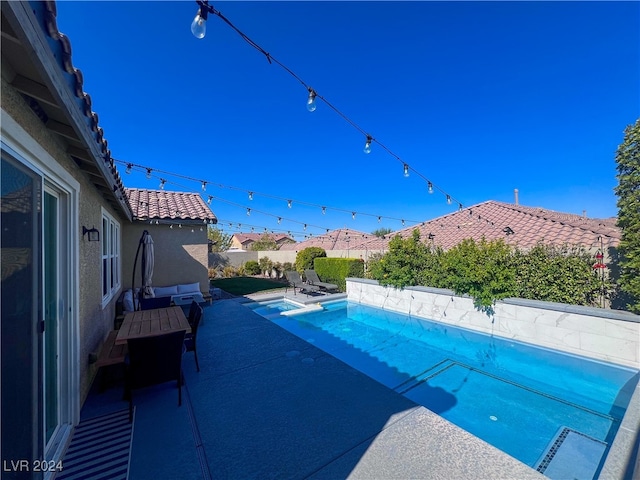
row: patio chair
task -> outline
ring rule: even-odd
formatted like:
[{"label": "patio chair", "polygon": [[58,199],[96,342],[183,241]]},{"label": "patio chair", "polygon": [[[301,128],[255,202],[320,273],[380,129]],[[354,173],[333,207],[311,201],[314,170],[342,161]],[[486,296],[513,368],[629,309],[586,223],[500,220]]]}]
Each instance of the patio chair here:
[{"label": "patio chair", "polygon": [[321,281],[318,276],[315,270],[305,270],[305,276],[307,280],[310,284],[318,286],[322,289],[328,291],[338,290],[338,285]]},{"label": "patio chair", "polygon": [[[289,286],[293,287],[295,296],[296,290],[295,292],[296,287],[302,292],[318,292],[320,289],[320,287],[310,284],[304,283],[298,272],[294,271],[285,271],[285,276],[288,282],[289,282]],[[286,294],[286,288],[285,291]]]},{"label": "patio chair", "polygon": [[[199,324],[203,315],[203,308],[195,301],[191,303],[190,313],[188,319],[192,332],[185,335],[184,344],[186,352],[194,352],[197,371],[200,372],[200,371],[197,353],[197,333]],[[194,311],[193,316],[191,315],[191,311]]]},{"label": "patio chair", "polygon": [[175,380],[178,388],[178,406],[181,406],[182,366],[185,332],[180,331],[157,336],[129,339],[127,343],[128,347],[128,355],[125,361],[125,398],[129,400],[129,420],[131,423],[133,416],[133,390],[160,384]]},{"label": "patio chair", "polygon": [[156,297],[152,298],[140,298],[140,310],[147,310],[161,308],[168,308],[171,304],[171,297]]}]

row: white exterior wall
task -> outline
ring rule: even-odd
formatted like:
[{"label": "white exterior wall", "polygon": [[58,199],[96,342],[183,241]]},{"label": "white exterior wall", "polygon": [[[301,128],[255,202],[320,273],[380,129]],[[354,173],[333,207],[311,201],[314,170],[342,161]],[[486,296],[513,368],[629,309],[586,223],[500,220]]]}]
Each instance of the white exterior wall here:
[{"label": "white exterior wall", "polygon": [[626,312],[520,299],[506,299],[496,303],[494,315],[490,316],[475,309],[472,298],[457,296],[449,290],[421,287],[408,287],[402,290],[378,285],[377,281],[349,278],[347,282],[347,297],[351,301],[408,314],[485,333],[635,368],[640,368],[640,316]]}]

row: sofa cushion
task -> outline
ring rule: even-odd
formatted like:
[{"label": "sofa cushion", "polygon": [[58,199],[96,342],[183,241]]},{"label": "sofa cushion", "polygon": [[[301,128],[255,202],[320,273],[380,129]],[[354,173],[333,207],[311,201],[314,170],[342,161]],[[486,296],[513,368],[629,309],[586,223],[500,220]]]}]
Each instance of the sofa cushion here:
[{"label": "sofa cushion", "polygon": [[125,291],[123,298],[123,311],[126,312],[130,312],[134,311],[133,298],[133,293],[131,289],[129,289]]},{"label": "sofa cushion", "polygon": [[177,295],[179,293],[178,291],[178,287],[175,285],[171,286],[163,287],[154,287],[154,291],[155,297],[160,297]]},{"label": "sofa cushion", "polygon": [[200,293],[200,286],[199,282],[194,282],[196,283],[186,284],[181,284],[177,286],[177,293],[179,294],[192,293]]}]

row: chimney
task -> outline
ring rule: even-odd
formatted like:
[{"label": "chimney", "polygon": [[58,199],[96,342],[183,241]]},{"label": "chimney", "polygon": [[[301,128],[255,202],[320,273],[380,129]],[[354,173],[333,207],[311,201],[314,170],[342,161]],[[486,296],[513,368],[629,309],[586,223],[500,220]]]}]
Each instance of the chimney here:
[{"label": "chimney", "polygon": [[582,213],[583,218],[587,218],[586,211],[587,210],[583,210]]},{"label": "chimney", "polygon": [[519,193],[518,189],[514,189],[514,197],[515,205],[519,205],[519,199],[518,195]]}]

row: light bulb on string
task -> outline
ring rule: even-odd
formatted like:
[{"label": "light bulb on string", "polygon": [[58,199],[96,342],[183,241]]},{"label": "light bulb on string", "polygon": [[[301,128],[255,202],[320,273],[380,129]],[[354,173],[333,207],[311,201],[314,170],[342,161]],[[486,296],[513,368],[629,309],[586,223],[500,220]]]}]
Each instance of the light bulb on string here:
[{"label": "light bulb on string", "polygon": [[207,183],[208,182],[204,181],[202,183],[201,189],[202,187],[202,191],[206,191],[206,187]]},{"label": "light bulb on string", "polygon": [[403,167],[403,174],[405,178],[408,177],[409,177],[409,165],[405,163]]},{"label": "light bulb on string", "polygon": [[352,219],[354,219],[355,221],[356,216],[356,212],[352,212]]},{"label": "light bulb on string", "polygon": [[209,204],[210,205],[212,201],[212,198],[214,197],[210,196],[209,196],[207,200],[207,204]]},{"label": "light bulb on string", "polygon": [[287,200],[287,206],[288,208],[292,208],[292,200]]},{"label": "light bulb on string", "polygon": [[324,206],[322,206],[321,209],[323,215],[327,214],[326,213],[326,207]]},{"label": "light bulb on string", "polygon": [[282,218],[280,217],[277,218],[277,223],[280,224],[281,224]]},{"label": "light bulb on string", "polygon": [[132,166],[134,166],[130,163],[128,163],[125,172],[126,174],[130,174],[132,170]]},{"label": "light bulb on string", "polygon": [[191,31],[194,36],[199,39],[205,38],[206,30],[206,23],[208,15],[207,2],[203,2],[203,3],[199,8],[195,17],[191,24]]},{"label": "light bulb on string", "polygon": [[253,192],[249,191],[251,192],[248,192],[248,196],[249,200],[253,200]]},{"label": "light bulb on string", "polygon": [[309,93],[307,101],[307,109],[310,113],[311,112],[315,111],[317,106],[316,103],[316,93],[310,86],[309,88]]},{"label": "light bulb on string", "polygon": [[428,192],[429,194],[433,194],[433,190],[434,191],[432,182],[428,181]]},{"label": "light bulb on string", "polygon": [[373,139],[372,138],[370,135],[367,135],[367,139],[363,150],[365,152],[363,153],[369,154],[371,151],[371,143]]},{"label": "light bulb on string", "polygon": [[379,216],[377,218],[379,224],[381,221],[381,216]]},{"label": "light bulb on string", "polygon": [[450,204],[452,203],[452,199],[451,199],[450,195],[447,194],[446,197],[447,204],[451,205]]},{"label": "light bulb on string", "polygon": [[151,174],[152,170],[149,168],[147,168],[146,178],[149,179],[151,179]]},{"label": "light bulb on string", "polygon": [[247,208],[246,212],[247,216],[250,216],[251,214],[251,209],[249,208]]},{"label": "light bulb on string", "polygon": [[307,224],[304,224],[303,226],[303,230],[306,231],[307,227]]},{"label": "light bulb on string", "polygon": [[160,189],[163,190],[164,190],[164,188],[166,181],[165,179],[161,179],[159,186]]},{"label": "light bulb on string", "polygon": [[402,226],[405,226],[405,221],[403,218],[401,221]]}]

